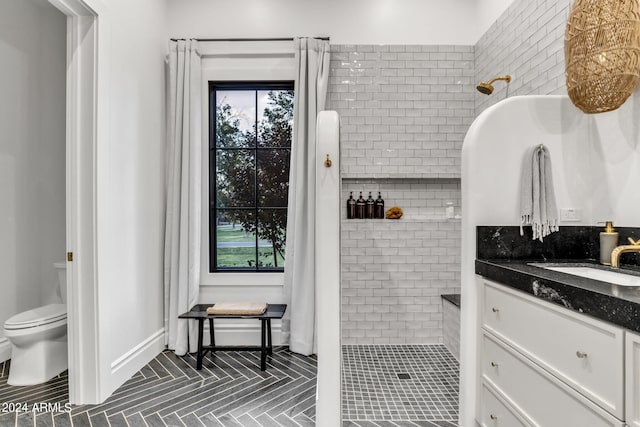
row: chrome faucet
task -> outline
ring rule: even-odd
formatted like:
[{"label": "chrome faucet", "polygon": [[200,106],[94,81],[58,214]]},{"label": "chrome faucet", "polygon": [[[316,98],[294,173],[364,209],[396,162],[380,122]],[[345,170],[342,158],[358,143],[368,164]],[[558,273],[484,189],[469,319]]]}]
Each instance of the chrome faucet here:
[{"label": "chrome faucet", "polygon": [[640,252],[640,238],[636,241],[629,237],[628,240],[630,243],[630,245],[624,245],[618,246],[614,248],[611,254],[611,268],[619,268],[619,259],[622,254],[628,252]]}]

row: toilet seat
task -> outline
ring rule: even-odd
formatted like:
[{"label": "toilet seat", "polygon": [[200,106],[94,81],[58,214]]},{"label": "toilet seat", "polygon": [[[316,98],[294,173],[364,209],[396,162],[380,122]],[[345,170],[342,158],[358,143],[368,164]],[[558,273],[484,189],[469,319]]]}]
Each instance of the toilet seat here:
[{"label": "toilet seat", "polygon": [[22,312],[8,319],[4,324],[4,330],[14,330],[32,328],[46,325],[63,320],[66,320],[67,314],[67,309],[66,304],[51,304]]}]

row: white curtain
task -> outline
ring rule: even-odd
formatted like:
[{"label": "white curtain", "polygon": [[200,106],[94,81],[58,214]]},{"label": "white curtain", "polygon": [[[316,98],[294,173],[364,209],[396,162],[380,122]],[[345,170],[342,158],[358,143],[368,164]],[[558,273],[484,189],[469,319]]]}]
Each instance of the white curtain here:
[{"label": "white curtain", "polygon": [[198,301],[199,291],[201,233],[201,98],[201,61],[195,40],[171,42],[168,60],[167,116],[167,203],[165,233],[164,281],[165,344],[179,355],[184,355],[188,351],[193,352],[197,351],[197,333],[195,321],[178,320],[177,316],[187,311]]},{"label": "white curtain", "polygon": [[330,58],[328,41],[306,38],[298,38],[294,40],[297,69],[295,84],[294,111],[294,133],[292,145],[290,174],[284,283],[285,294],[288,300],[288,308],[283,324],[283,338],[289,341],[290,350],[305,355],[316,353],[315,295],[316,291],[315,278],[315,234],[316,164],[316,125],[317,113],[325,108]]}]

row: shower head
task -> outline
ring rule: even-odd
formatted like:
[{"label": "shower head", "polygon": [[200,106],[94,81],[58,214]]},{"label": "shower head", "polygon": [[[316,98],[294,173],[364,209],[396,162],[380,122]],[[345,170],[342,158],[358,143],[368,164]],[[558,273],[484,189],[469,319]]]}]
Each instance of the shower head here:
[{"label": "shower head", "polygon": [[503,80],[509,83],[511,79],[511,75],[506,75],[502,77],[498,77],[494,78],[488,82],[481,82],[477,85],[476,89],[480,92],[486,95],[490,95],[493,92],[494,88],[492,84],[494,82],[498,80]]},{"label": "shower head", "polygon": [[480,92],[486,95],[490,95],[493,91],[494,90],[493,86],[489,83],[485,82],[481,82],[477,85],[476,89]]}]

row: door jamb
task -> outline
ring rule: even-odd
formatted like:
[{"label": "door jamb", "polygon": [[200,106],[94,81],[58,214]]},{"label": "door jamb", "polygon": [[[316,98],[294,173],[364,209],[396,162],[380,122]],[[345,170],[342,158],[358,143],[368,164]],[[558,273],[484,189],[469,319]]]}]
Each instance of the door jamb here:
[{"label": "door jamb", "polygon": [[101,399],[99,337],[98,326],[97,227],[97,147],[98,91],[99,5],[98,1],[76,0],[48,0],[51,4],[67,16],[66,142],[66,230],[67,262],[67,310],[69,377],[69,401],[73,404],[86,404],[99,403]]}]

